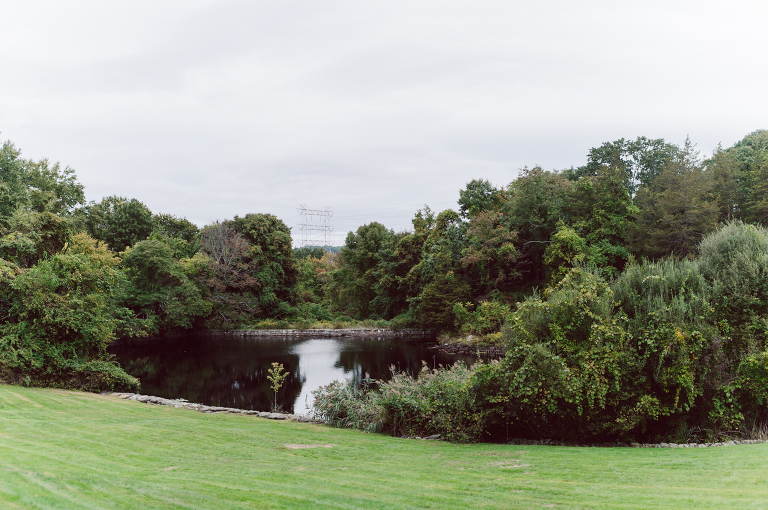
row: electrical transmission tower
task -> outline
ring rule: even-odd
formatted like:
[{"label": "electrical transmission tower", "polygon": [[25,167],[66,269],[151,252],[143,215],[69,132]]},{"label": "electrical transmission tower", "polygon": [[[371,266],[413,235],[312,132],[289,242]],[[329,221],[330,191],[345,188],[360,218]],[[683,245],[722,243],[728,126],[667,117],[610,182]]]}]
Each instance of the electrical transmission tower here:
[{"label": "electrical transmission tower", "polygon": [[328,206],[324,210],[308,209],[303,204],[297,209],[301,217],[299,226],[302,236],[302,247],[311,246],[320,246],[318,247],[330,246],[330,234],[333,230],[330,223],[333,213]]}]

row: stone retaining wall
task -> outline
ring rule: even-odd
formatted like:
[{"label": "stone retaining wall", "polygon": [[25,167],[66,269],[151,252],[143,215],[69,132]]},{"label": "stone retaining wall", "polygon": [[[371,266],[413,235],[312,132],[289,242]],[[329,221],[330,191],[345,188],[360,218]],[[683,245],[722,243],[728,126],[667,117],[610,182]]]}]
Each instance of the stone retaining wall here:
[{"label": "stone retaining wall", "polygon": [[207,331],[206,335],[242,337],[274,337],[297,338],[357,338],[380,339],[394,339],[435,340],[436,336],[435,332],[430,330],[404,329],[400,330],[382,329],[308,329],[304,330],[296,329],[264,329],[262,330]]}]

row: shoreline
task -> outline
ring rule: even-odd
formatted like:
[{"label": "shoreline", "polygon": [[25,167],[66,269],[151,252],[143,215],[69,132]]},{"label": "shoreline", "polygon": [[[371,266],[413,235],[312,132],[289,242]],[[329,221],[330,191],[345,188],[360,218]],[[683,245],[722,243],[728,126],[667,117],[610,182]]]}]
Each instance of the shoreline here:
[{"label": "shoreline", "polygon": [[210,330],[196,334],[216,336],[257,337],[265,336],[299,338],[315,337],[320,338],[363,338],[429,340],[436,340],[436,332],[431,330],[409,329],[394,330],[385,328],[349,328],[347,329],[262,329],[240,330]]},{"label": "shoreline", "polygon": [[[170,406],[175,408],[213,414],[223,413],[248,415],[275,420],[292,421],[327,425],[324,421],[311,418],[305,415],[267,412],[234,408],[211,406],[189,402],[184,399],[170,399],[133,393],[107,392],[102,392],[103,395],[150,404]],[[768,443],[768,440],[756,439],[736,439],[725,442],[703,443],[658,443],[616,442],[581,443],[564,442],[547,439],[536,440],[530,439],[514,438],[503,444],[512,445],[573,447],[587,448],[591,447],[636,448],[706,448],[753,444]],[[399,436],[404,439],[433,440],[443,440],[439,435],[426,437],[412,436]]]}]

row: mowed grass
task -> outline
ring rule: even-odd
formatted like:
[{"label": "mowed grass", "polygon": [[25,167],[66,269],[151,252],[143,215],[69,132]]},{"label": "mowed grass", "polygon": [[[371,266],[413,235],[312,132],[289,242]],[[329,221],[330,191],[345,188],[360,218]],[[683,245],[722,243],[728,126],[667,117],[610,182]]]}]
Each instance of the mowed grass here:
[{"label": "mowed grass", "polygon": [[310,424],[271,421],[243,415],[207,414],[122,400],[102,395],[0,385],[0,508],[107,508],[130,509],[183,508],[540,508],[768,508],[768,444],[692,449],[579,448],[494,445],[457,445],[441,442],[410,440]]}]

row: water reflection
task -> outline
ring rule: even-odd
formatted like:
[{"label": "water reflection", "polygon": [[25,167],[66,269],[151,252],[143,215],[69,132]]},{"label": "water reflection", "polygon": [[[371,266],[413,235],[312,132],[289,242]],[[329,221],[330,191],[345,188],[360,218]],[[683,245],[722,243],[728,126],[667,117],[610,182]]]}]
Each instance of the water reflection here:
[{"label": "water reflection", "polygon": [[276,398],[285,411],[305,413],[312,404],[312,391],[336,379],[361,378],[367,375],[376,379],[389,379],[391,366],[415,375],[420,369],[424,360],[430,367],[454,363],[458,359],[470,364],[477,358],[435,352],[418,343],[406,342],[402,340],[244,338],[201,336],[190,336],[173,339],[145,339],[120,342],[109,348],[125,370],[142,381],[142,393],[171,398],[184,398],[190,401],[213,405],[258,410],[270,410],[273,394],[266,376],[272,362],[282,363],[289,375]]}]

